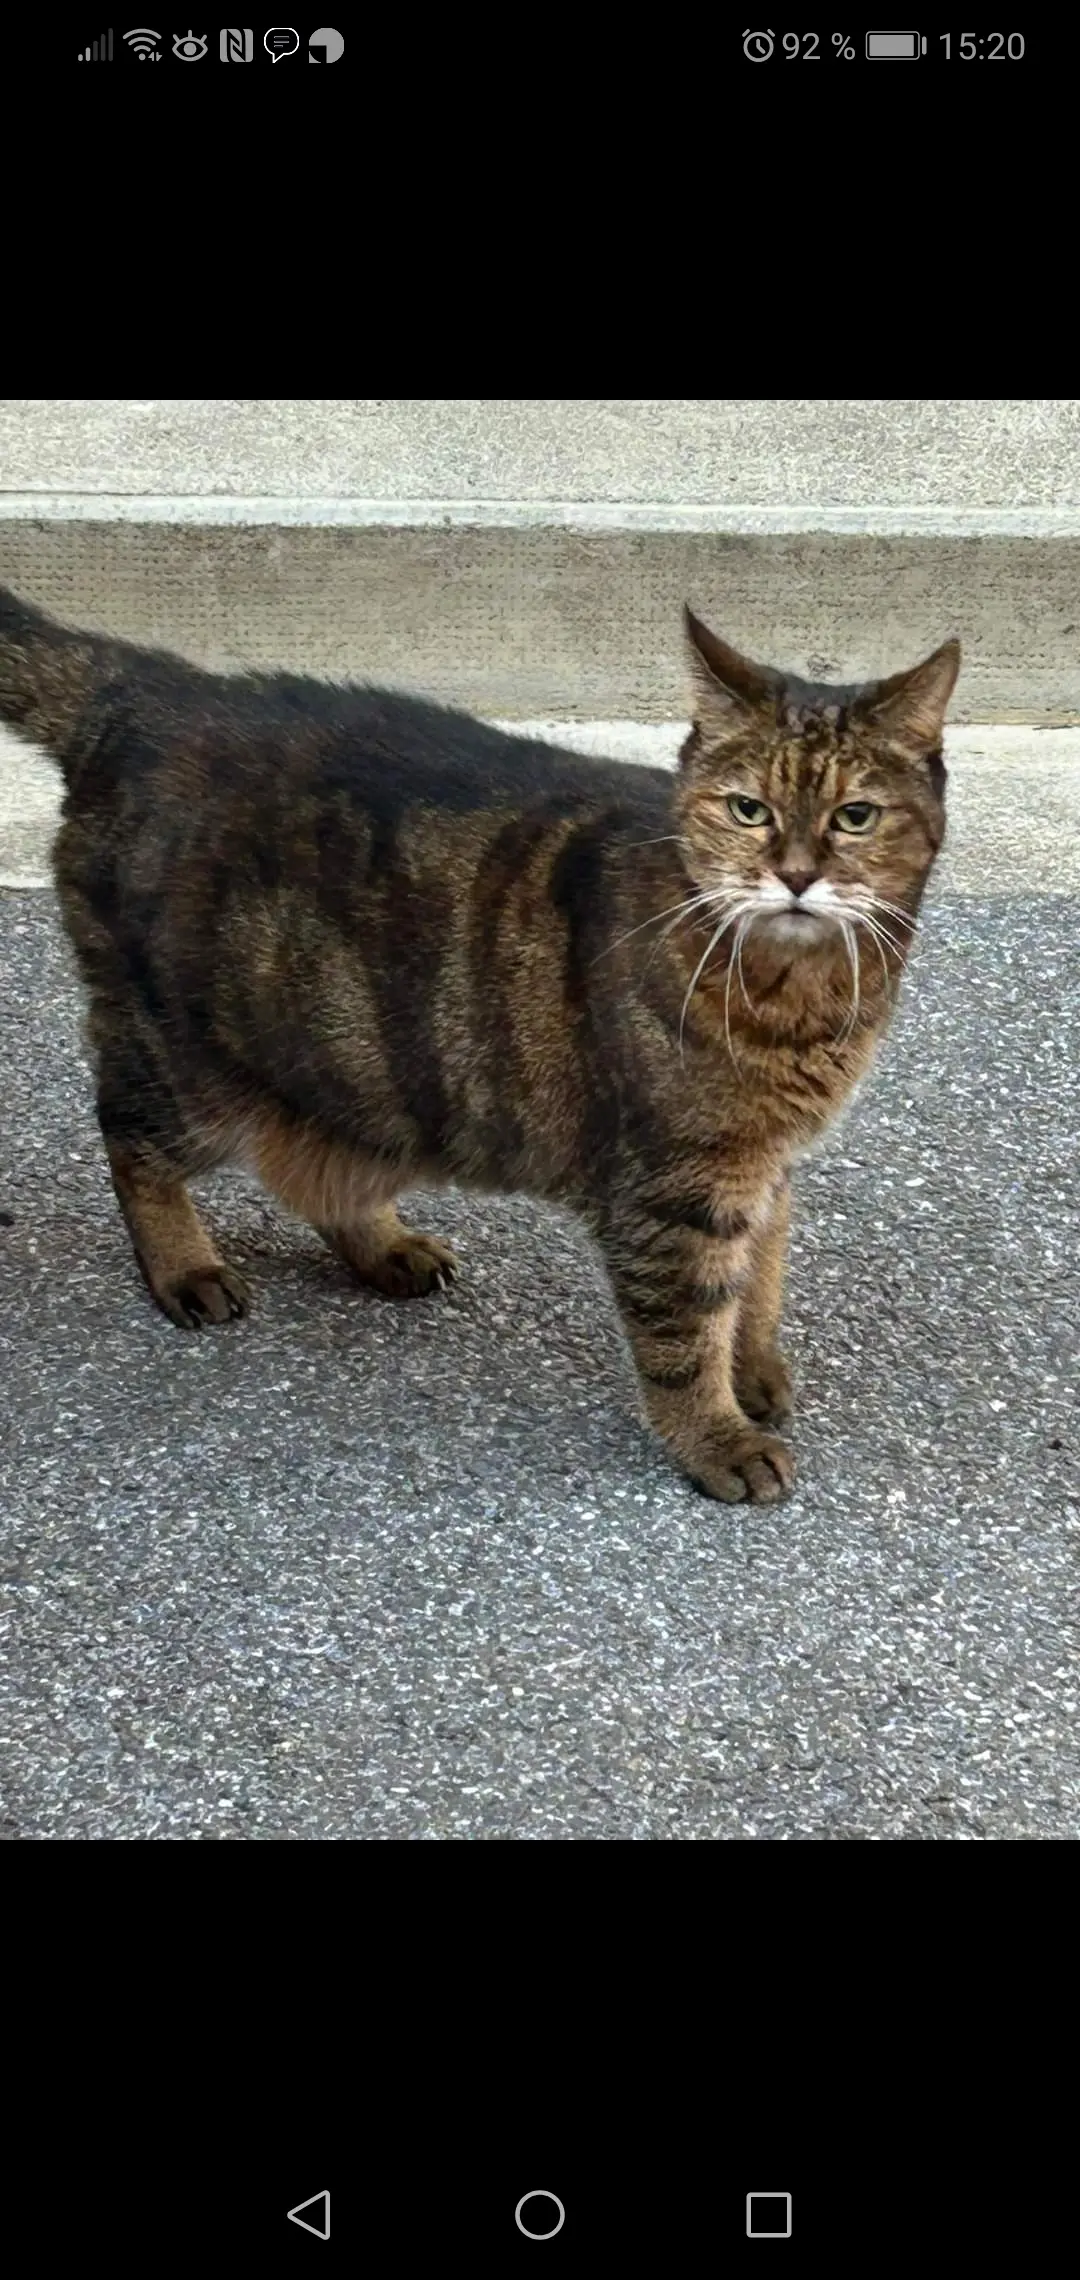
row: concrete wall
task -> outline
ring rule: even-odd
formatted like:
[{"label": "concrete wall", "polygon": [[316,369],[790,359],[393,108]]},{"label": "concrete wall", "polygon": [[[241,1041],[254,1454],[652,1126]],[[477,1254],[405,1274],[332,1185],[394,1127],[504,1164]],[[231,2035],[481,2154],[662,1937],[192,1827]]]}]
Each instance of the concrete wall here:
[{"label": "concrete wall", "polygon": [[893,670],[957,631],[966,655],[953,715],[960,721],[1080,720],[1080,402],[565,402],[0,402],[0,578],[58,614],[224,665],[283,665],[391,681],[504,717],[672,719],[684,708],[679,612],[684,598],[751,653],[815,676],[846,678]]}]

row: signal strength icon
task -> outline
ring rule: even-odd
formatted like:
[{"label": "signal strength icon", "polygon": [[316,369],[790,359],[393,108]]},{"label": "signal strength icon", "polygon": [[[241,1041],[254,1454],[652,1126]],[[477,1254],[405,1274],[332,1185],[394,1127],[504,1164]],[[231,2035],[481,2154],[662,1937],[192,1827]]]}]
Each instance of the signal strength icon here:
[{"label": "signal strength icon", "polygon": [[160,32],[142,28],[123,33],[124,41],[138,57],[139,61],[150,60],[157,61],[161,60],[158,44],[161,38]]},{"label": "signal strength icon", "polygon": [[113,31],[110,29],[91,42],[84,51],[80,51],[77,60],[90,62],[113,61]]}]

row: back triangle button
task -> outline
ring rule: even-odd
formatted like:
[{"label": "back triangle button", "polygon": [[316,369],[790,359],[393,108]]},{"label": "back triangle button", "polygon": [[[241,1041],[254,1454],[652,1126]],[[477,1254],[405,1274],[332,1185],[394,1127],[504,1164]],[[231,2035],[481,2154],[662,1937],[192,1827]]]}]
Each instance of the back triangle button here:
[{"label": "back triangle button", "polygon": [[330,2195],[328,2190],[310,2197],[287,2212],[288,2220],[318,2237],[327,2241],[330,2236]]}]

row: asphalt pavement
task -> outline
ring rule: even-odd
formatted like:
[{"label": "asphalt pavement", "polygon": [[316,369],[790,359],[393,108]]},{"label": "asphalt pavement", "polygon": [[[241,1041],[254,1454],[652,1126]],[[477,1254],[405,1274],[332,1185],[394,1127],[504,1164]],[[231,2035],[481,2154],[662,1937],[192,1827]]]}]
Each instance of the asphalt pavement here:
[{"label": "asphalt pavement", "polygon": [[797,1374],[796,1495],[781,1508],[726,1508],[695,1493],[639,1421],[633,1375],[599,1263],[574,1224],[526,1201],[427,1195],[409,1204],[415,1222],[452,1240],[464,1270],[450,1293],[399,1307],[356,1288],[316,1239],[238,1174],[219,1175],[198,1192],[210,1224],[255,1291],[250,1321],[187,1338],[155,1312],[138,1279],[96,1134],[74,972],[49,888],[0,891],[0,1832],[14,1839],[1065,1839],[1080,1834],[1080,1472],[1078,1252],[1080,741],[1072,731],[970,733],[953,773],[952,834],[895,1027],[865,1090],[798,1177],[786,1342]]}]

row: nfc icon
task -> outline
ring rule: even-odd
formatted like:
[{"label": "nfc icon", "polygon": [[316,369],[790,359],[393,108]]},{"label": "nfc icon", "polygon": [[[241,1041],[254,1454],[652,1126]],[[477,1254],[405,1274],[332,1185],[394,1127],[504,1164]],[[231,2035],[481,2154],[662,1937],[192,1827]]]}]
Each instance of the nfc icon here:
[{"label": "nfc icon", "polygon": [[220,31],[220,60],[228,62],[251,62],[253,58],[253,31],[249,29],[237,29],[227,28]]}]

